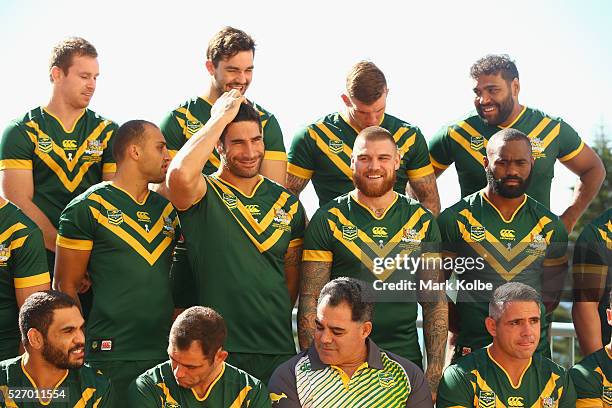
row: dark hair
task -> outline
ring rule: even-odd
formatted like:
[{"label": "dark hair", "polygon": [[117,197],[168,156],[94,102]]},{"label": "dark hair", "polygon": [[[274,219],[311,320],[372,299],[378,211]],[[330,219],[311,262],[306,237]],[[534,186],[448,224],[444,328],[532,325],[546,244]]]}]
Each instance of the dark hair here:
[{"label": "dark hair", "polygon": [[396,145],[395,139],[394,139],[392,134],[388,130],[383,128],[379,126],[370,126],[360,131],[356,139],[363,139],[366,141],[377,141],[386,140],[390,142],[394,145]]},{"label": "dark hair", "polygon": [[22,342],[25,346],[29,345],[27,334],[30,329],[36,329],[46,337],[49,328],[52,323],[55,310],[75,307],[79,307],[77,302],[71,297],[65,293],[53,290],[35,292],[29,296],[21,307],[19,313],[19,326]]},{"label": "dark hair", "polygon": [[373,63],[369,61],[360,61],[352,67],[346,78],[346,88],[348,95],[365,104],[371,104],[377,101],[387,90],[387,86],[386,79],[382,71]]},{"label": "dark hair", "polygon": [[132,144],[141,144],[143,140],[143,136],[147,126],[151,126],[157,128],[155,124],[145,120],[130,120],[119,127],[115,134],[112,153],[116,163],[118,163],[122,161],[125,155],[125,151],[128,146]]},{"label": "dark hair", "polygon": [[[235,123],[248,121],[257,123],[260,133],[262,130],[262,125],[260,115],[258,111],[248,102],[243,102],[241,105],[237,114],[233,120],[230,123]],[[229,124],[228,124],[222,132],[220,139],[223,144],[224,142],[227,131]]]},{"label": "dark hair", "polygon": [[489,139],[489,144],[493,138],[497,139],[501,139],[504,143],[512,141],[521,141],[525,142],[531,151],[532,147],[531,142],[528,136],[519,130],[512,128],[505,128],[497,132]]},{"label": "dark hair", "polygon": [[514,78],[519,79],[519,74],[514,61],[506,54],[489,54],[475,62],[470,69],[470,74],[473,79],[477,80],[482,75],[494,75],[501,72],[501,75],[503,79],[509,82],[513,80]]},{"label": "dark hair", "polygon": [[227,335],[227,331],[224,319],[221,315],[211,308],[200,306],[194,306],[181,313],[174,322],[170,331],[169,340],[172,345],[180,350],[185,350],[189,349],[194,341],[199,343],[204,355],[208,360],[212,361],[217,351],[222,347]]},{"label": "dark hair", "polygon": [[227,26],[222,29],[213,36],[209,42],[206,54],[208,59],[212,61],[213,65],[217,67],[219,62],[223,59],[228,59],[243,51],[251,51],[255,54],[255,42],[250,36],[243,31],[232,27]]},{"label": "dark hair", "polygon": [[339,277],[327,283],[321,291],[318,301],[318,306],[323,302],[329,305],[335,307],[343,303],[347,303],[351,310],[351,320],[357,322],[364,322],[372,320],[373,308],[373,302],[364,301],[363,296],[364,291],[362,285],[355,279],[344,277]]},{"label": "dark hair", "polygon": [[[69,68],[72,64],[74,56],[86,56],[94,58],[97,58],[98,54],[94,46],[85,39],[78,37],[70,37],[57,44],[53,47],[49,62],[49,69],[55,66],[61,69],[67,76]],[[53,80],[50,74],[51,82]]]},{"label": "dark hair", "polygon": [[528,285],[518,282],[510,282],[500,286],[494,291],[489,304],[489,316],[497,321],[501,318],[507,304],[507,303],[515,301],[531,301],[540,305],[541,301],[541,297],[537,291]]}]

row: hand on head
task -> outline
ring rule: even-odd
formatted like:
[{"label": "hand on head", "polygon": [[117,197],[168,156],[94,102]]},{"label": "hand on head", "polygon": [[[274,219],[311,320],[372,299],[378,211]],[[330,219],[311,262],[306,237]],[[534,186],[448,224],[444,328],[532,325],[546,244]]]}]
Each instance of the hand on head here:
[{"label": "hand on head", "polygon": [[223,93],[213,105],[211,109],[211,119],[224,120],[228,124],[234,119],[238,112],[241,104],[247,99],[236,89],[233,89],[228,92]]}]

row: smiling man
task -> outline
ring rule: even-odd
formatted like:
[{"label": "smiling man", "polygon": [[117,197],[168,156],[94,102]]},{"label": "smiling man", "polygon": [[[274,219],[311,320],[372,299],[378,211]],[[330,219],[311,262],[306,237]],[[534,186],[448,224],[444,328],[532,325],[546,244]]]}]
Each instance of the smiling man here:
[{"label": "smiling man", "polygon": [[[116,407],[111,385],[108,379],[84,363],[85,353],[84,321],[76,301],[65,294],[55,291],[35,292],[27,298],[20,311],[19,322],[22,341],[26,351],[22,356],[0,362],[0,406],[7,407],[33,408],[47,406],[51,407],[108,408]],[[42,398],[31,397],[36,393]]]},{"label": "smiling man", "polygon": [[534,289],[522,283],[514,282],[502,285],[494,292],[489,304],[489,315],[484,323],[493,340],[492,344],[485,348],[476,351],[446,369],[438,391],[438,399],[436,404],[437,408],[498,407],[529,407],[562,408],[575,407],[576,398],[574,388],[565,369],[552,361],[535,352],[540,337],[540,296]]}]

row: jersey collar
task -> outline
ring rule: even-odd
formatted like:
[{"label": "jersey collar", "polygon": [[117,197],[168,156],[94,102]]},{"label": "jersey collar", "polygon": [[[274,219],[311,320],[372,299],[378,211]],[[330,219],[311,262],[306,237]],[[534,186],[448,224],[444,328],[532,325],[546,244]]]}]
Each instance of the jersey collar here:
[{"label": "jersey collar", "polygon": [[498,125],[499,128],[502,129],[510,128],[514,126],[527,110],[527,106],[525,105],[521,111],[517,116],[510,124],[506,126],[502,126]]},{"label": "jersey collar", "polygon": [[511,223],[520,210],[525,204],[527,201],[527,194],[524,194],[524,196],[523,200],[516,209],[513,213],[509,220],[506,220],[501,213],[497,207],[490,201],[482,189],[480,192],[481,197],[483,197],[486,202],[496,211],[501,219],[506,223]]},{"label": "jersey collar", "polygon": [[[379,347],[369,338],[366,339],[367,354],[367,358],[364,363],[370,368],[381,370],[384,368],[381,357],[381,351]],[[323,363],[320,358],[313,343],[307,352],[313,371],[314,370],[321,370],[331,366]]]},{"label": "jersey collar", "polygon": [[222,368],[219,374],[213,381],[209,386],[204,396],[203,397],[199,397],[195,390],[192,387],[191,390],[194,396],[198,401],[202,401],[206,400],[209,396],[213,388],[219,380],[220,380],[224,373],[226,366],[225,362],[222,363]]},{"label": "jersey collar", "polygon": [[398,193],[394,191],[394,198],[393,200],[388,207],[384,210],[383,214],[379,217],[377,217],[373,211],[368,207],[359,201],[357,198],[355,191],[353,191],[349,193],[349,197],[356,203],[360,206],[364,208],[374,219],[379,220],[383,220],[386,215],[390,209],[394,206],[398,199],[399,195]]}]

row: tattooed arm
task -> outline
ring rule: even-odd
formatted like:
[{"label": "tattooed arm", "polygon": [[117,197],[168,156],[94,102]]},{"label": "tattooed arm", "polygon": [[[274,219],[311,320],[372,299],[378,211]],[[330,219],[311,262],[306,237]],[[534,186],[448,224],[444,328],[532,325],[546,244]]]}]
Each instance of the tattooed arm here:
[{"label": "tattooed arm", "polygon": [[310,179],[306,179],[287,173],[285,185],[288,190],[292,193],[297,196],[302,192],[308,183]]},{"label": "tattooed arm", "polygon": [[441,206],[436,180],[436,176],[433,174],[428,174],[430,175],[409,180],[406,186],[406,194],[411,197],[416,199],[425,207],[432,212],[433,216],[438,216],[440,212]]},{"label": "tattooed arm", "polygon": [[304,261],[302,264],[302,271],[300,279],[300,293],[297,319],[298,337],[300,349],[305,350],[311,345],[315,329],[316,308],[319,294],[324,285],[330,280],[331,272],[332,262],[311,261]]},{"label": "tattooed arm", "polygon": [[299,270],[301,262],[303,245],[287,248],[284,260],[284,268],[286,283],[287,285],[292,307],[294,306],[297,299],[299,284]]}]

